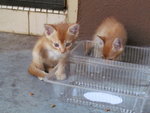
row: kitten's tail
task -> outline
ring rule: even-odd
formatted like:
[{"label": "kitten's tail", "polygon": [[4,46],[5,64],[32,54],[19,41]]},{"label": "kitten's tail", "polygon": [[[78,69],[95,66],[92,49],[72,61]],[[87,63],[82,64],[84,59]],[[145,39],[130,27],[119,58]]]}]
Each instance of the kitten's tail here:
[{"label": "kitten's tail", "polygon": [[37,67],[36,66],[34,63],[31,63],[28,69],[28,71],[31,75],[39,77],[44,77],[48,74],[46,73],[42,70]]}]

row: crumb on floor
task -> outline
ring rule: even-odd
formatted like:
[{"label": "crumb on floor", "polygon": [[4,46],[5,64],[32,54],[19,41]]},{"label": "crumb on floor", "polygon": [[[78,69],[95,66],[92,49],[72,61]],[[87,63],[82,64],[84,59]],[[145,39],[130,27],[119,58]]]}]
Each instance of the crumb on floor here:
[{"label": "crumb on floor", "polygon": [[109,112],[110,110],[111,109],[107,108],[106,107],[105,112]]},{"label": "crumb on floor", "polygon": [[57,106],[55,104],[51,104],[50,106],[51,108],[55,108]]},{"label": "crumb on floor", "polygon": [[31,92],[30,93],[29,91],[29,95],[32,96],[35,94]]}]

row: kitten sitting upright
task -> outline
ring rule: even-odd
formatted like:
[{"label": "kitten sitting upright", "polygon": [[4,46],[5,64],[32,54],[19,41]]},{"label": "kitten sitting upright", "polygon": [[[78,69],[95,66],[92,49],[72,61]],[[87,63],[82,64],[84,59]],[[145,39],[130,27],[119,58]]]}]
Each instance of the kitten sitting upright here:
[{"label": "kitten sitting upright", "polygon": [[32,54],[33,57],[32,62],[29,67],[28,70],[28,72],[32,75],[39,77],[44,77],[49,75],[48,72],[57,65],[57,69],[55,73],[57,80],[63,80],[66,78],[65,69],[65,63],[67,55],[72,45],[76,39],[78,35],[79,31],[79,25],[75,23],[76,24],[59,23],[61,24],[49,25],[51,24],[46,24],[45,27],[45,35],[39,39],[37,43],[35,45]]},{"label": "kitten sitting upright", "polygon": [[112,17],[108,17],[110,18],[106,18],[98,28],[95,33],[93,37],[93,41],[99,45],[100,49],[99,52],[100,50],[99,56],[104,58],[106,59],[113,60],[117,59],[118,56],[123,52],[127,39],[127,33],[123,25],[118,21],[114,18]]}]

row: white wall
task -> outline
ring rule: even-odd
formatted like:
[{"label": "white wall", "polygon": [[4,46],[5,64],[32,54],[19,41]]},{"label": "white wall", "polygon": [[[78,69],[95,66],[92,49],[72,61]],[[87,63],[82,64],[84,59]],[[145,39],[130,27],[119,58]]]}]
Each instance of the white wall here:
[{"label": "white wall", "polygon": [[61,12],[61,15],[59,12],[55,14],[55,12],[38,12],[27,10],[17,10],[4,8],[0,8],[0,31],[5,32],[10,32],[15,33],[26,34],[41,35],[43,32],[44,28],[44,24],[48,23],[51,24],[62,22],[65,22],[66,20],[66,13]]}]

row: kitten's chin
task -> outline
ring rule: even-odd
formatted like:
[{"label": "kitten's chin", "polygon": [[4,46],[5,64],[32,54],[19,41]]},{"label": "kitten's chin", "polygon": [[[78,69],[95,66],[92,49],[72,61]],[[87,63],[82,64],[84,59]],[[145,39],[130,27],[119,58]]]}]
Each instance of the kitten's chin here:
[{"label": "kitten's chin", "polygon": [[65,53],[60,52],[61,55],[66,55],[70,53],[68,52],[63,52]]},{"label": "kitten's chin", "polygon": [[60,54],[65,55],[69,53],[69,51],[65,51],[65,52],[58,51]]}]

